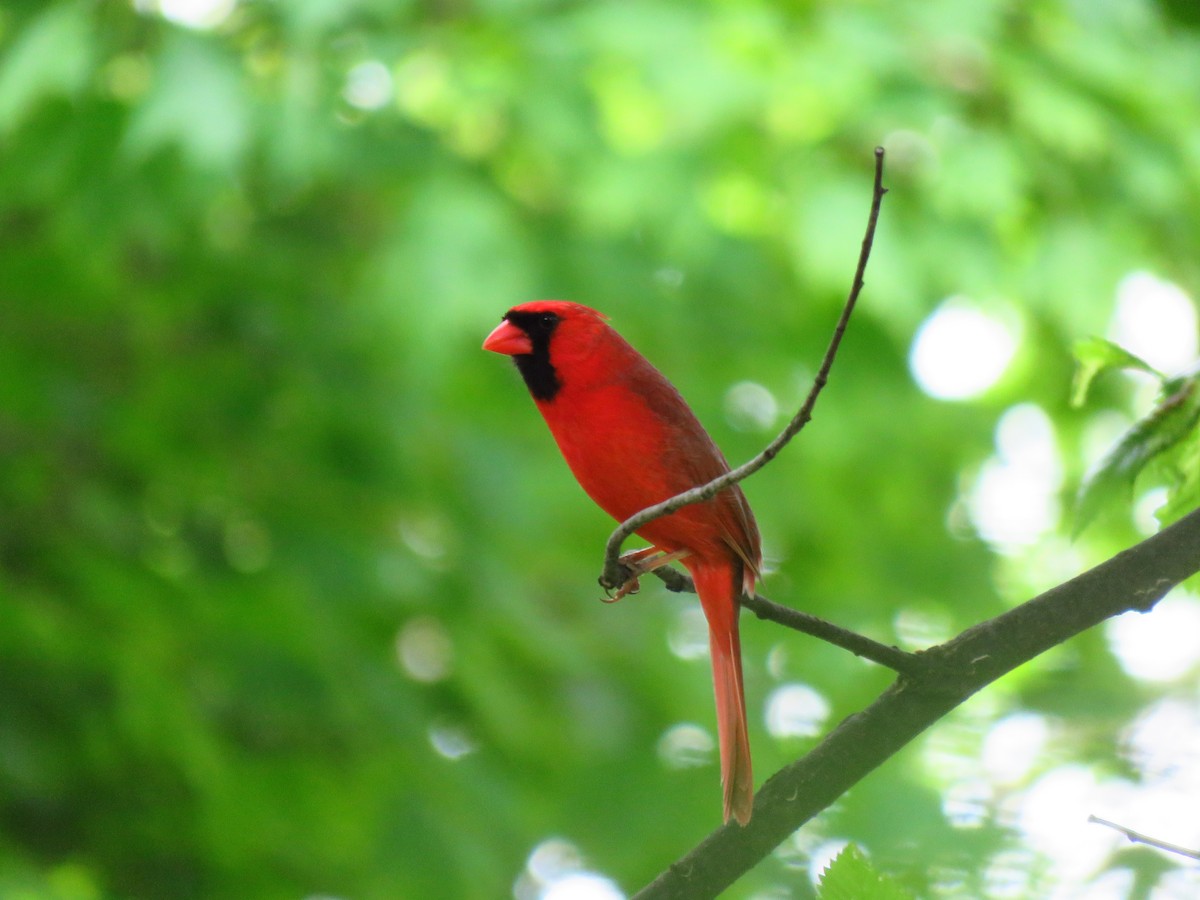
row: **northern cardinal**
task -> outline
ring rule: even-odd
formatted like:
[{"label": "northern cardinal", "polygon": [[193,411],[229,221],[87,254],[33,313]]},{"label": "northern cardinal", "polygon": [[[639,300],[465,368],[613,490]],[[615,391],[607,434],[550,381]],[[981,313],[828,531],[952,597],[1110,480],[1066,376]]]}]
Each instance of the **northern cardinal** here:
[{"label": "northern cardinal", "polygon": [[[511,308],[482,344],[484,349],[512,357],[575,478],[591,498],[617,521],[729,471],[728,463],[674,386],[648,361],[607,324],[605,316],[583,305],[561,301],[534,301]],[[733,817],[744,826],[752,815],[753,787],[742,674],[738,620],[741,592],[752,593],[761,568],[760,536],[753,515],[741,489],[735,485],[706,502],[689,505],[642,527],[637,533],[653,546],[622,557],[638,574],[677,559],[690,571],[708,624],[718,724],[725,821]]]}]

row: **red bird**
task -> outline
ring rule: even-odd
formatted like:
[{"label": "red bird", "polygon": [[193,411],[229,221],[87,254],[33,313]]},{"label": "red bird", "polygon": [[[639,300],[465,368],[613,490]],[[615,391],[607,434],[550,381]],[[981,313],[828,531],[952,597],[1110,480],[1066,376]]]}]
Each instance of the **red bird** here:
[{"label": "red bird", "polygon": [[[512,357],[573,474],[590,498],[620,522],[643,509],[728,472],[728,463],[674,386],[610,326],[603,315],[583,305],[561,301],[535,301],[512,308],[486,339],[482,348]],[[653,546],[623,556],[639,574],[677,559],[689,570],[709,626],[724,796],[724,817],[746,825],[752,812],[753,786],[743,686],[738,619],[742,591],[752,593],[761,568],[760,535],[744,493],[735,485],[705,503],[692,504],[643,526],[637,533]]]}]

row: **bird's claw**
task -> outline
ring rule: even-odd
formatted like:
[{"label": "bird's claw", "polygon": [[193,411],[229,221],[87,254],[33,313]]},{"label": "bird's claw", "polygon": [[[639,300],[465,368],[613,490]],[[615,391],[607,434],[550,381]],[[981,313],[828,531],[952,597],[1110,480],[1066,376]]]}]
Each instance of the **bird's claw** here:
[{"label": "bird's claw", "polygon": [[615,603],[628,595],[638,593],[640,589],[640,585],[638,575],[633,575],[612,594],[600,599],[606,603]]},{"label": "bird's claw", "polygon": [[[688,551],[661,552],[655,547],[648,547],[622,554],[618,560],[623,572],[629,576],[614,592],[601,600],[606,603],[614,603],[626,596],[637,593],[640,589],[640,576],[676,560],[688,555]],[[602,577],[601,584],[609,591]]]}]

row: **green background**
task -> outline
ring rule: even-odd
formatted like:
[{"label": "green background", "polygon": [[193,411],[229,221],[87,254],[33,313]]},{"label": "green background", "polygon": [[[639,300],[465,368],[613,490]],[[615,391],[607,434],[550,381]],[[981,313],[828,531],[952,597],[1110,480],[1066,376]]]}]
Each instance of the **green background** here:
[{"label": "green background", "polygon": [[[537,848],[567,847],[629,894],[720,823],[717,765],[666,765],[659,741],[678,722],[713,729],[708,662],[676,653],[693,602],[652,586],[612,607],[597,602],[602,545],[612,525],[575,486],[510,364],[478,347],[509,305],[548,295],[592,304],[672,378],[734,462],[755,454],[804,396],[850,282],[869,206],[873,147],[888,147],[888,195],[860,309],[811,427],[746,487],[775,567],[764,594],[886,641],[933,642],[1000,611],[1138,539],[1129,516],[1117,509],[1071,545],[1060,529],[1034,547],[998,549],[974,535],[961,500],[993,449],[996,420],[1014,404],[1036,403],[1054,422],[1066,505],[1083,472],[1086,427],[1100,411],[1146,412],[1125,381],[1106,379],[1084,410],[1068,408],[1074,340],[1107,331],[1119,279],[1141,268],[1200,292],[1200,16],[1191,2],[929,2],[410,2],[244,2],[210,28],[176,25],[147,3],[10,2],[0,10],[0,896],[39,898],[538,897]],[[1041,775],[1066,764],[1138,784],[1145,776],[1117,738],[1141,710],[1167,695],[1198,702],[1195,672],[1164,686],[1131,678],[1098,630],[1007,678],[882,768],[730,891],[729,897],[811,897],[808,868],[826,842],[852,839],[919,896],[1045,896],[1063,876],[1004,810]],[[887,673],[809,638],[743,617],[747,691],[758,781],[813,745],[818,736],[772,736],[761,711],[776,686],[803,683],[829,703],[818,733],[869,702],[889,681]],[[915,330],[946,296],[962,294],[1014,316],[1022,343],[1003,380],[978,399],[948,404],[921,393],[906,362]],[[1025,710],[1052,722],[1051,739],[1022,782],[985,794],[969,827],[953,821],[945,772],[970,768],[992,723]],[[729,415],[726,392],[741,380],[763,385],[781,407],[773,421]],[[1150,884],[1175,861],[1137,852],[1109,859]],[[1003,893],[1005,865],[1025,878],[1017,893]]]}]

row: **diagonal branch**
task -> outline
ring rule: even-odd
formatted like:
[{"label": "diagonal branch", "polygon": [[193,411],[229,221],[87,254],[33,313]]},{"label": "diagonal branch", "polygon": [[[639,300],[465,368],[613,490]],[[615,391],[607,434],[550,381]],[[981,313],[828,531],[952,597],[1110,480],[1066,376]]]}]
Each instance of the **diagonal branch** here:
[{"label": "diagonal branch", "polygon": [[[916,677],[928,670],[923,657],[881,643],[812,615],[772,601],[756,593],[753,597],[743,595],[740,600],[742,606],[759,617],[813,636],[905,675]],[[694,583],[688,575],[668,566],[653,569],[653,574],[663,581],[668,590],[679,593],[695,593]]]},{"label": "diagonal branch", "polygon": [[615,529],[607,541],[603,571],[599,581],[606,590],[616,588],[628,581],[631,572],[619,561],[621,546],[635,532],[650,522],[690,504],[705,501],[756,472],[772,460],[783,448],[809,421],[818,396],[826,384],[842,338],[864,283],[865,270],[870,254],[881,205],[886,189],[882,185],[884,150],[878,146],[875,150],[875,170],[873,199],[867,227],[851,289],[820,368],[804,403],[785,429],[758,455],[743,465],[703,485],[698,486],[641,511],[628,519]]},{"label": "diagonal branch", "polygon": [[848,717],[807,755],[783,768],[768,780],[756,795],[752,818],[746,827],[722,826],[640,892],[633,900],[703,900],[715,897],[798,829],[948,712],[1009,671],[1108,618],[1132,610],[1149,611],[1172,587],[1200,570],[1200,513],[1199,509],[1137,545],[1012,610],[973,627],[920,655],[928,667],[924,676],[899,678],[865,710]]},{"label": "diagonal branch", "polygon": [[742,596],[741,604],[760,618],[775,622],[813,636],[891,669],[902,675],[915,678],[924,674],[928,668],[923,657],[879,642],[810,614],[778,604],[756,594],[752,597]]},{"label": "diagonal branch", "polygon": [[1200,851],[1164,841],[1138,832],[1121,825],[1093,815],[1089,815],[1088,822],[1103,825],[1122,833],[1130,842],[1139,843],[1196,860],[1200,860]]}]

